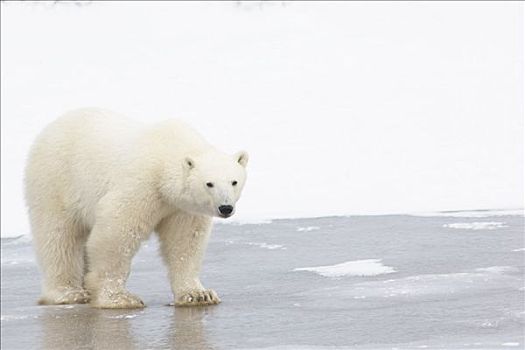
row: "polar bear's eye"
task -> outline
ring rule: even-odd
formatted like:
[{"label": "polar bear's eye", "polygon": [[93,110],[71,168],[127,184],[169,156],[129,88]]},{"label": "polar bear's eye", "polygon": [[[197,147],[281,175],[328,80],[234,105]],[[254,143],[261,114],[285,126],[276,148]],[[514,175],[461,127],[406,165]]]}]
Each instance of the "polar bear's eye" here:
[{"label": "polar bear's eye", "polygon": [[207,181],[206,186],[210,188],[214,187],[214,184],[210,182],[208,182]]},{"label": "polar bear's eye", "polygon": [[232,186],[236,186],[238,182],[237,181],[233,181],[232,184]]}]

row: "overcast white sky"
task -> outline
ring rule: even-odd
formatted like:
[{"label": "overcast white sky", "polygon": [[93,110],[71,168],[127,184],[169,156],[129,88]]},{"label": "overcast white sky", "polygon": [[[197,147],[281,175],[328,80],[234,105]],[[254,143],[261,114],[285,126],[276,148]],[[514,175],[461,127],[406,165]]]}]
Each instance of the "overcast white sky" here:
[{"label": "overcast white sky", "polygon": [[22,185],[24,163],[30,145],[42,127],[67,110],[88,105],[112,109],[140,120],[154,121],[176,117],[188,121],[215,145],[231,153],[243,148],[250,152],[249,177],[236,219],[248,220],[282,217],[393,213],[460,209],[523,208],[523,127],[524,107],[523,74],[523,4],[519,2],[371,2],[243,3],[98,3],[89,5],[2,3],[1,26],[1,236],[15,236],[28,232]]}]

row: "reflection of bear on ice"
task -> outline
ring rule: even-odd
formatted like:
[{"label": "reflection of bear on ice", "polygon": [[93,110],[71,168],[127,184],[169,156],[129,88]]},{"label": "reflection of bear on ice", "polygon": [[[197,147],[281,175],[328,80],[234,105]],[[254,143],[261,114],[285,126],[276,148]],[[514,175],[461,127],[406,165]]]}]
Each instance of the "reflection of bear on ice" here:
[{"label": "reflection of bear on ice", "polygon": [[158,234],[163,258],[167,264],[172,288],[176,298],[176,305],[205,305],[221,302],[214,291],[203,287],[199,279],[199,272],[212,224],[212,216],[225,217],[231,216],[245,182],[248,156],[244,151],[232,156],[220,152],[184,123],[172,120],[148,126],[123,118],[109,111],[94,109],[83,109],[68,113],[51,124],[39,135],[30,153],[26,170],[26,195],[35,247],[44,278],[41,304],[62,304],[91,302],[92,306],[104,308],[126,308],[143,307],[143,302],[136,296],[126,291],[125,284],[130,272],[131,260],[144,240],[154,231]]}]

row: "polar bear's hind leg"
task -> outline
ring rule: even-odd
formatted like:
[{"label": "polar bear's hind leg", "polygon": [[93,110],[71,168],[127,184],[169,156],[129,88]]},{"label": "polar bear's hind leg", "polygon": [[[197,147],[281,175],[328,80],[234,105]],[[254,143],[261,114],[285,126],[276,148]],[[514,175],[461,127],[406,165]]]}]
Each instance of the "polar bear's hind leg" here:
[{"label": "polar bear's hind leg", "polygon": [[87,236],[84,228],[77,222],[60,214],[33,210],[30,217],[34,241],[34,245],[40,264],[43,276],[42,296],[38,303],[42,305],[59,304],[79,304],[89,302],[89,295],[83,287],[84,264],[84,249]]}]

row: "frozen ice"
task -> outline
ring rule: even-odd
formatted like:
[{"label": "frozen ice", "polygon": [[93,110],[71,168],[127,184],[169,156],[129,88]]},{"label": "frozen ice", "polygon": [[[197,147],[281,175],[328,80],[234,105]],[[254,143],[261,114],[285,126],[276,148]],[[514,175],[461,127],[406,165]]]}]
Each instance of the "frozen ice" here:
[{"label": "frozen ice", "polygon": [[308,271],[317,273],[322,276],[329,277],[358,276],[373,276],[395,272],[397,271],[393,268],[382,264],[380,259],[369,259],[365,260],[351,261],[329,266],[295,268],[294,271]]},{"label": "frozen ice", "polygon": [[276,249],[285,249],[287,248],[282,245],[278,244],[271,244],[255,242],[248,242],[247,244],[249,245],[256,246],[261,248],[273,250]]},{"label": "frozen ice", "polygon": [[268,224],[272,223],[272,219],[259,219],[261,218],[253,219],[242,219],[240,220],[233,217],[230,219],[225,220],[223,219],[214,219],[214,222],[219,225],[257,225]]},{"label": "frozen ice", "polygon": [[494,209],[490,210],[471,210],[449,211],[431,212],[413,213],[409,214],[413,216],[430,217],[446,217],[469,218],[484,218],[489,217],[512,216],[524,216],[525,214],[524,209]]},{"label": "frozen ice", "polygon": [[[415,297],[444,295],[461,294],[466,294],[470,293],[474,290],[483,290],[487,292],[491,290],[498,289],[504,286],[518,290],[522,283],[523,279],[519,274],[519,269],[506,266],[493,266],[495,267],[480,268],[467,272],[461,272],[445,274],[427,274],[417,275],[396,279],[392,279],[377,281],[361,282],[355,283],[350,286],[337,288],[329,291],[330,296],[342,300],[346,298],[380,298],[403,297]],[[308,294],[320,296],[328,292],[325,288],[320,289],[304,293]]]},{"label": "frozen ice", "polygon": [[481,272],[485,272],[498,274],[511,272],[518,273],[519,271],[520,270],[516,267],[506,266],[490,266],[492,267],[478,268],[477,267],[476,271]]},{"label": "frozen ice", "polygon": [[108,316],[108,318],[117,319],[130,319],[134,318],[138,316],[137,314],[131,314],[127,315],[120,315],[112,316]]},{"label": "frozen ice", "polygon": [[[510,252],[523,246],[524,216],[506,216],[504,222],[507,227],[498,228],[496,235],[474,230],[464,235],[443,226],[451,221],[449,217],[425,217],[402,215],[383,216],[324,217],[311,219],[273,220],[270,224],[215,225],[201,275],[204,286],[217,290],[223,302],[215,307],[191,308],[174,308],[167,274],[158,253],[158,241],[153,239],[144,244],[134,261],[128,287],[147,304],[144,310],[95,310],[86,305],[36,306],[40,285],[40,277],[30,242],[2,239],[1,330],[1,349],[36,348],[59,350],[76,348],[127,349],[309,349],[313,350],[368,349],[453,349],[499,349],[520,348],[525,342],[523,331],[525,320],[525,269],[522,254]],[[322,227],[307,233],[297,231],[297,227]]]},{"label": "frozen ice", "polygon": [[297,230],[299,232],[309,232],[311,231],[318,230],[321,228],[317,226],[309,226],[307,227],[298,227]]},{"label": "frozen ice", "polygon": [[32,241],[32,236],[28,234],[23,234],[25,235],[22,235],[14,237],[5,238],[5,241],[3,241],[3,244],[10,245],[12,244],[29,243]]},{"label": "frozen ice", "polygon": [[483,230],[495,230],[495,229],[507,227],[504,222],[472,222],[468,223],[456,223],[446,224],[442,227],[458,229]]}]

